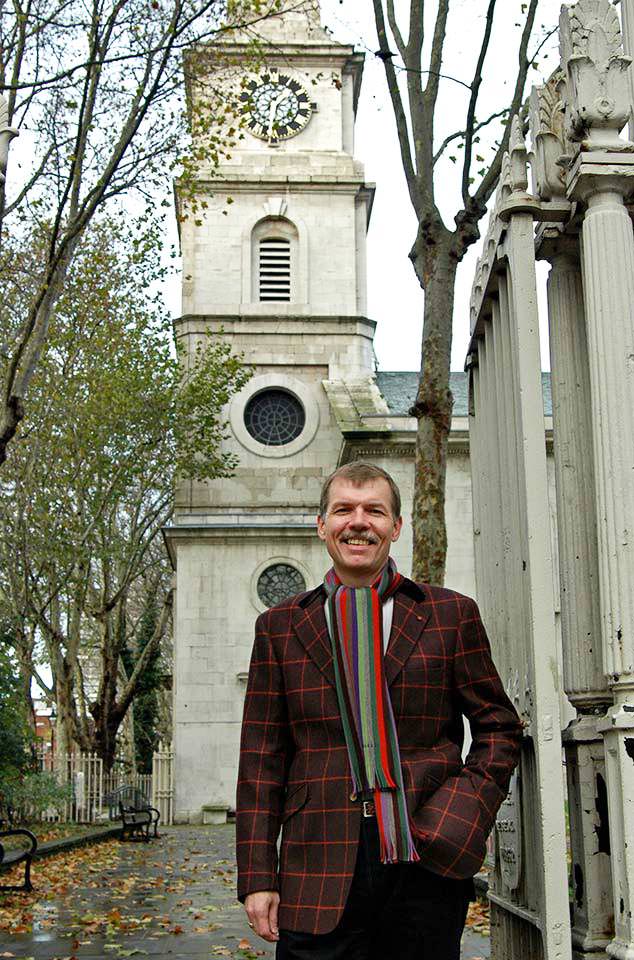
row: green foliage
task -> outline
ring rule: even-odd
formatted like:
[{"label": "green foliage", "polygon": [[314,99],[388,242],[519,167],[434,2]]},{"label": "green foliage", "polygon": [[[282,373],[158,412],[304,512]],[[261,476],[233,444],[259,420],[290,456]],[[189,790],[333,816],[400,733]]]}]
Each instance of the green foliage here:
[{"label": "green foliage", "polygon": [[33,769],[33,756],[32,752],[33,736],[27,720],[26,709],[21,693],[19,681],[7,647],[10,636],[8,632],[0,638],[0,817],[12,819],[22,811],[29,815],[36,815],[49,808],[57,809],[68,797],[68,790],[59,784],[52,774],[39,772]]},{"label": "green foliage", "polygon": [[[134,737],[137,769],[142,773],[152,773],[152,756],[158,745],[159,700],[157,692],[162,685],[164,670],[160,649],[156,648],[150,655],[141,674],[134,703]],[[132,671],[140,654],[152,640],[158,619],[158,609],[155,592],[148,592],[147,601],[139,622],[134,649],[129,644],[123,655],[123,663],[129,675]]]},{"label": "green foliage", "polygon": [[70,783],[60,783],[53,773],[30,770],[18,776],[9,777],[0,784],[1,796],[0,802],[5,809],[12,812],[14,819],[25,820],[35,817],[48,810],[59,812],[63,805],[70,800],[72,789]]},{"label": "green foliage", "polygon": [[[66,710],[76,711],[74,731],[82,731],[84,748],[101,750],[124,717],[115,710],[120,656],[134,634],[147,589],[160,595],[168,589],[169,569],[160,534],[171,515],[175,481],[198,480],[230,475],[235,461],[221,446],[226,428],[221,409],[250,375],[222,338],[214,340],[198,334],[198,348],[188,365],[172,346],[171,324],[156,288],[163,275],[160,230],[151,224],[129,225],[121,218],[107,218],[88,233],[73,263],[51,319],[47,350],[33,380],[28,412],[0,477],[0,605],[42,638],[39,654],[57,682],[66,684]],[[19,315],[41,278],[46,252],[46,230],[27,244],[4,249],[16,269],[0,271],[0,314],[7,323]],[[83,663],[102,681],[92,702],[83,684]]]},{"label": "green foliage", "polygon": [[[156,281],[164,272],[160,262],[160,240],[152,227],[140,234],[119,220],[108,219],[91,232],[76,259],[52,319],[48,351],[33,382],[31,405],[20,442],[14,446],[8,469],[3,475],[0,496],[10,513],[18,498],[23,503],[29,553],[37,549],[40,562],[48,558],[75,566],[83,555],[87,562],[106,551],[112,559],[117,530],[123,554],[138,515],[139,504],[161,510],[171,493],[175,473],[184,479],[201,479],[229,474],[235,459],[220,449],[225,427],[220,413],[223,406],[249,375],[224,342],[201,342],[193,365],[186,371],[172,351],[170,323],[156,290]],[[25,254],[15,249],[11,252],[22,268],[18,286],[0,282],[0,292],[8,315],[25,295],[24,276],[38,271],[42,245],[35,243]]]},{"label": "green foliage", "polygon": [[20,695],[19,682],[5,644],[0,641],[0,797],[4,791],[4,784],[9,780],[19,775],[27,766],[30,760],[29,746],[30,734],[25,710]]}]

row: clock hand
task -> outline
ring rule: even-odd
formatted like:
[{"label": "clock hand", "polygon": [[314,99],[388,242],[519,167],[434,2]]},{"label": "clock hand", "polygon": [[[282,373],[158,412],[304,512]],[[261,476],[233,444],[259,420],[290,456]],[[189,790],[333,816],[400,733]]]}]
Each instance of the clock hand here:
[{"label": "clock hand", "polygon": [[272,129],[278,108],[284,100],[288,98],[290,91],[285,89],[271,104],[269,114],[268,136],[271,137]]},{"label": "clock hand", "polygon": [[273,101],[270,106],[269,111],[269,120],[267,133],[270,139],[272,132],[273,124],[274,124],[277,107],[277,101]]}]

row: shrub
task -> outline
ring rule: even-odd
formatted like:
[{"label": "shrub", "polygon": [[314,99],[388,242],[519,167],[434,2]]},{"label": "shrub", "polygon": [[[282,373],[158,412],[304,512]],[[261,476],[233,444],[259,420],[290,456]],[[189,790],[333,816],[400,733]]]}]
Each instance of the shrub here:
[{"label": "shrub", "polygon": [[71,785],[66,783],[60,783],[54,775],[48,772],[29,771],[0,779],[0,804],[4,809],[10,821],[30,820],[49,810],[57,813],[71,797]]}]

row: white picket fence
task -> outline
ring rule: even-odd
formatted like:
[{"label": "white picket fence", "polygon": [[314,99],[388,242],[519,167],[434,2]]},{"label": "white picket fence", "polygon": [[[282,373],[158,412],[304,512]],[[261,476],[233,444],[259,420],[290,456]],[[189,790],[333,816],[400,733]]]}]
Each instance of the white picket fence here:
[{"label": "white picket fence", "polygon": [[151,786],[152,805],[160,811],[162,823],[171,824],[173,820],[173,753],[172,744],[159,744],[159,748],[154,752],[152,765]]},{"label": "white picket fence", "polygon": [[172,824],[173,796],[173,752],[170,744],[161,744],[153,755],[152,774],[133,774],[118,766],[109,774],[104,773],[102,759],[95,753],[75,753],[58,755],[55,759],[54,769],[60,779],[71,785],[71,798],[58,810],[50,810],[41,815],[41,820],[83,823],[93,823],[107,820],[109,810],[103,800],[111,793],[122,786],[131,786],[138,789],[147,799],[150,804],[159,810],[162,824]]}]

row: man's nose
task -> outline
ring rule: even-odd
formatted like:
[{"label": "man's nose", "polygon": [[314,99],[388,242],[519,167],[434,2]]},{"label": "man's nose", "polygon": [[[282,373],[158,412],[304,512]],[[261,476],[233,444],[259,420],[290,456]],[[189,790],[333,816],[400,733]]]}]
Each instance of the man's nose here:
[{"label": "man's nose", "polygon": [[349,521],[350,525],[357,527],[367,528],[368,524],[367,517],[362,506],[356,508]]}]

